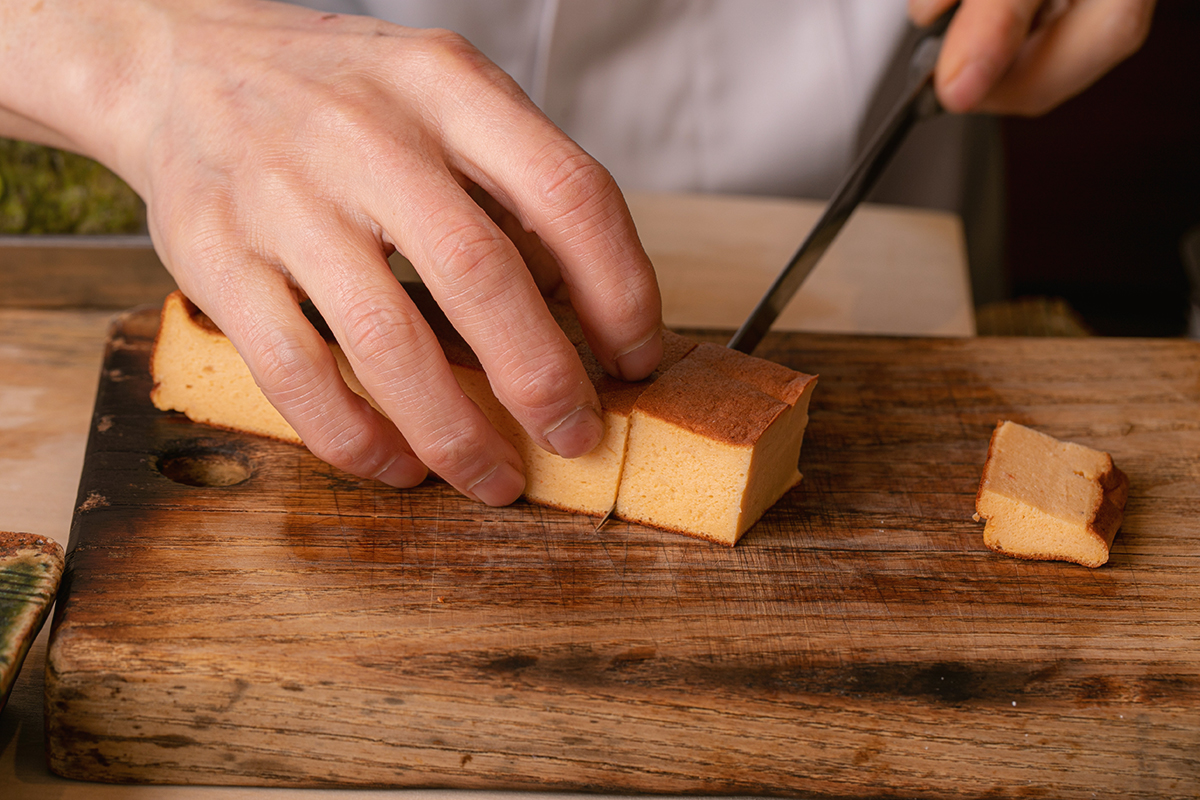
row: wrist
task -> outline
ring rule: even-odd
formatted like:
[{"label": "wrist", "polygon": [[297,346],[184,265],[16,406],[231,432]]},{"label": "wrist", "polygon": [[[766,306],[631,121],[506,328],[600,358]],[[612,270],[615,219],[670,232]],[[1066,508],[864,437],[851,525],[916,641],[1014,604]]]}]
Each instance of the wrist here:
[{"label": "wrist", "polygon": [[22,138],[78,152],[100,161],[126,179],[140,194],[146,188],[147,158],[153,132],[169,104],[177,38],[188,21],[227,3],[201,0],[43,0],[39,2],[0,2],[0,135]]},{"label": "wrist", "polygon": [[115,131],[131,127],[129,91],[137,91],[136,82],[145,65],[138,64],[148,56],[148,3],[141,0],[45,0],[39,3],[9,2],[0,4],[0,112],[0,132],[18,138],[27,138],[83,153],[117,169],[123,159]]}]

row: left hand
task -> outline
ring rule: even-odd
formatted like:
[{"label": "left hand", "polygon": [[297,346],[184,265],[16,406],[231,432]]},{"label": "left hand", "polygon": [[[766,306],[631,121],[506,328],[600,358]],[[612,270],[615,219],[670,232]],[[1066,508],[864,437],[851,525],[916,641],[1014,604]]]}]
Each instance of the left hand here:
[{"label": "left hand", "polygon": [[[978,111],[1039,116],[1082,91],[1140,47],[1148,32],[1156,0],[963,0],[947,31],[935,75],[935,85],[940,103],[951,112]],[[954,4],[955,0],[909,0],[909,14],[916,25],[926,26]]]}]

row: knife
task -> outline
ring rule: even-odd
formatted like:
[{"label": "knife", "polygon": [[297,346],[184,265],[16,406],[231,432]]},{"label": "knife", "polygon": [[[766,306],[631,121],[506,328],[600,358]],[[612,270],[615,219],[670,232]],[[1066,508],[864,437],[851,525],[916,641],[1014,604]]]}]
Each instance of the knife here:
[{"label": "knife", "polygon": [[750,315],[728,343],[726,347],[748,354],[753,351],[818,262],[856,208],[874,185],[913,126],[920,121],[941,112],[933,87],[933,76],[945,31],[958,6],[954,6],[924,31],[913,48],[905,90],[865,150],[858,158],[842,181],[813,229],[761,299]]}]

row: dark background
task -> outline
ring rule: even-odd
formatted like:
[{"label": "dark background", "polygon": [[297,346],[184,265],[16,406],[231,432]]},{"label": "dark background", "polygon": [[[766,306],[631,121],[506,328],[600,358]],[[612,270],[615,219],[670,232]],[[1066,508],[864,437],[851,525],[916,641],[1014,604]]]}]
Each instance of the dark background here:
[{"label": "dark background", "polygon": [[1006,217],[1004,265],[1011,297],[1042,295],[1065,298],[1097,334],[1131,336],[1176,336],[1185,332],[1189,289],[1179,245],[1186,230],[1200,223],[1200,3],[1195,0],[1160,0],[1148,39],[1142,49],[1084,93],[1039,119],[1007,118],[1001,124],[1006,171]]}]

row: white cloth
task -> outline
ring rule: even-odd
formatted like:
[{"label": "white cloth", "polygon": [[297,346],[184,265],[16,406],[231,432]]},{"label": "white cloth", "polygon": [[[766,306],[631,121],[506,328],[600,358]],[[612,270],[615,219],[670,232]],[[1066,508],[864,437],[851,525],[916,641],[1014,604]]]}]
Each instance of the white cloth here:
[{"label": "white cloth", "polygon": [[408,26],[449,28],[462,34],[513,77],[558,125],[607,167],[626,189],[732,192],[827,197],[854,156],[861,125],[874,92],[908,28],[904,0],[309,0],[304,4],[326,10],[367,14]]}]

